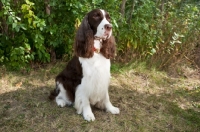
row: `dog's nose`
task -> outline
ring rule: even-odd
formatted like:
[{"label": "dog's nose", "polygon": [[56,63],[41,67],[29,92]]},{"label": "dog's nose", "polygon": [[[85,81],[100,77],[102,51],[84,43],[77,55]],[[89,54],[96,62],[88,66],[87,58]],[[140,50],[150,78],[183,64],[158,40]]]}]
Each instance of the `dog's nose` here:
[{"label": "dog's nose", "polygon": [[110,24],[105,24],[104,27],[107,31],[110,31],[112,29],[112,25]]}]

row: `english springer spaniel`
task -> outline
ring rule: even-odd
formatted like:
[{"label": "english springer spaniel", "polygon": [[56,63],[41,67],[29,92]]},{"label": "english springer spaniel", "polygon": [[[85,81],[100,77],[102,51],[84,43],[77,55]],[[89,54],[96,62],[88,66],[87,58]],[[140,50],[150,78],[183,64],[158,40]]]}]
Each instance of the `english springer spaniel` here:
[{"label": "english springer spaniel", "polygon": [[58,106],[62,107],[73,104],[78,114],[82,114],[85,120],[94,122],[95,118],[90,105],[93,105],[98,108],[103,109],[114,114],[119,114],[120,112],[118,108],[113,106],[110,101],[108,91],[109,84],[111,75],[110,74],[110,59],[114,57],[115,53],[115,40],[112,34],[112,26],[110,22],[110,15],[106,11],[99,9],[94,9],[85,16],[76,34],[75,42],[74,46],[75,50],[75,54],[73,58],[69,61],[66,67],[55,79],[56,83],[56,87],[51,93],[49,97],[51,100],[55,99]]}]

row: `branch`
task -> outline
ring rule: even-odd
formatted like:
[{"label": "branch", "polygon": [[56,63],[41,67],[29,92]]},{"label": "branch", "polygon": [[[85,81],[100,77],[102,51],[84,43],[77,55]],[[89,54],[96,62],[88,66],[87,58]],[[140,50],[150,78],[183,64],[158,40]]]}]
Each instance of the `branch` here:
[{"label": "branch", "polygon": [[121,5],[121,9],[120,12],[122,17],[124,17],[125,13],[125,8],[126,0],[123,0]]},{"label": "branch", "polygon": [[130,16],[128,22],[130,25],[132,18],[132,16],[133,14],[136,1],[134,0],[133,1],[131,11]]}]

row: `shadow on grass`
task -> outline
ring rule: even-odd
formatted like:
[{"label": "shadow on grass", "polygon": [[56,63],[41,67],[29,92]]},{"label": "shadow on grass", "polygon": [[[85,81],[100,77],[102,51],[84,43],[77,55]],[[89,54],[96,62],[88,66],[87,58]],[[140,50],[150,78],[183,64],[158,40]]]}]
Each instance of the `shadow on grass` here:
[{"label": "shadow on grass", "polygon": [[27,82],[23,89],[19,89],[15,91],[4,93],[0,95],[0,131],[8,132],[13,131],[82,131],[127,131],[194,131],[200,131],[200,113],[191,109],[182,109],[175,103],[167,98],[167,95],[158,96],[147,93],[143,93],[133,90],[126,89],[126,87],[122,88],[115,86],[110,86],[109,92],[111,101],[114,105],[120,108],[120,115],[113,115],[102,110],[97,109],[93,109],[94,114],[97,119],[93,122],[89,123],[83,120],[82,115],[77,115],[75,110],[73,107],[69,107],[61,108],[57,107],[55,103],[48,100],[49,91],[54,87],[37,86]]}]

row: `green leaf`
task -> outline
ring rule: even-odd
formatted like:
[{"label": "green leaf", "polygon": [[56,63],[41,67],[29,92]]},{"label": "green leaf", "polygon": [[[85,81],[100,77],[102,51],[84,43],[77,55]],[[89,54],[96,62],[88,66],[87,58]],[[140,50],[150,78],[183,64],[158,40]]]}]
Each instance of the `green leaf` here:
[{"label": "green leaf", "polygon": [[13,22],[13,17],[12,16],[8,16],[8,22],[11,23]]},{"label": "green leaf", "polygon": [[22,30],[27,30],[27,27],[26,29],[25,24],[20,24],[20,28],[24,29]]},{"label": "green leaf", "polygon": [[14,24],[13,22],[12,27],[14,30],[17,26],[17,24],[15,23]]},{"label": "green leaf", "polygon": [[19,26],[15,26],[17,27],[15,28],[16,32],[19,32],[20,28]]},{"label": "green leaf", "polygon": [[34,4],[35,3],[28,1],[30,0],[25,0],[25,2],[29,5],[33,6]]},{"label": "green leaf", "polygon": [[29,17],[28,20],[29,26],[32,22],[32,18]]},{"label": "green leaf", "polygon": [[118,25],[115,19],[113,21],[115,26],[118,28]]},{"label": "green leaf", "polygon": [[155,54],[156,53],[156,49],[152,48],[151,51],[152,54]]},{"label": "green leaf", "polygon": [[20,21],[21,21],[21,18],[17,17],[15,18]]}]

